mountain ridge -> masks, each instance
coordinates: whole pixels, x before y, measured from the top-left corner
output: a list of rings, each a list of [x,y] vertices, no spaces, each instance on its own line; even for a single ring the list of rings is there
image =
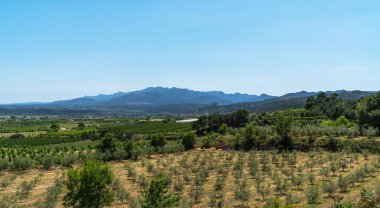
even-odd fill
[[[66,100],[54,101],[49,103],[45,103],[44,105],[61,106],[78,106],[101,105],[109,105],[113,106],[118,105],[132,105],[136,104],[149,105],[187,104],[209,104],[214,103],[225,104],[229,104],[241,102],[254,102],[273,98],[276,96],[271,96],[266,94],[254,95],[238,93],[230,94],[219,91],[198,91],[181,88],[171,87],[173,88],[157,87],[150,87],[139,91],[123,92],[119,92],[112,94],[101,94],[94,96],[87,96]]]
[[[246,109],[253,113],[290,109],[291,108],[302,108],[306,101],[307,97],[315,96],[321,92],[311,92],[303,91],[290,93],[280,96],[273,96],[265,94],[257,95],[253,95],[238,93],[229,94],[221,91],[209,91],[203,92],[180,88],[150,87],[139,91],[123,92],[119,92],[112,94],[100,94],[96,96],[88,96],[67,100],[56,101],[48,103],[25,103],[6,105],[0,105],[0,114],[12,114],[12,113],[24,115],[33,112],[30,114],[39,114],[43,112],[50,115],[55,112],[60,115],[76,113],[75,112],[87,114],[106,115],[139,115],[154,114],[158,115],[179,114],[210,114],[227,113],[241,109]],[[341,90],[334,91],[325,91],[326,94],[336,93],[341,99],[356,99],[373,94],[375,92],[355,90],[353,91]]]

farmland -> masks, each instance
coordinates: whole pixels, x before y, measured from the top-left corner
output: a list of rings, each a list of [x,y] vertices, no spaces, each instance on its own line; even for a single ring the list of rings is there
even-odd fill
[[[0,207],[123,207],[294,207],[374,207],[380,204],[380,139],[376,121],[350,113],[352,109],[348,106],[346,117],[329,111],[323,112],[324,107],[315,107],[309,108],[259,114],[255,115],[243,110],[228,114],[200,116],[198,120],[188,123],[177,123],[174,118],[93,118],[47,118],[31,120],[15,117],[3,120],[0,124],[3,133],[0,140]],[[344,104],[334,101],[335,105],[344,106]],[[335,98],[322,98],[328,100]]]
[[[124,189],[128,191],[129,198],[125,204],[117,200],[113,207],[127,207],[137,201],[140,191],[155,174],[163,173],[170,177],[170,190],[184,199],[180,202],[182,207],[211,207],[221,202],[224,207],[236,207],[242,204],[249,207],[262,206],[270,199],[276,197],[285,203],[295,203],[302,207],[308,206],[313,207],[330,207],[339,201],[346,202],[359,197],[363,187],[369,192],[376,189],[380,183],[380,161],[377,155],[368,155],[345,152],[339,153],[317,152],[303,153],[299,152],[283,153],[278,153],[274,151],[256,151],[246,152],[207,150],[195,150],[190,152],[168,155],[156,155],[136,161],[125,161],[108,163],[112,170]],[[28,207],[37,206],[38,203],[42,203],[48,193],[47,190],[55,188],[62,178],[65,168],[54,167],[50,170],[35,170],[19,173],[7,172],[0,177],[2,188],[0,195],[4,200],[15,200],[17,205]],[[12,196],[20,195],[23,182],[34,184],[25,196],[13,199]],[[309,192],[313,188],[318,189],[316,199],[312,199]],[[56,202],[57,207],[61,207],[63,189]],[[314,200],[313,204],[308,202]]]

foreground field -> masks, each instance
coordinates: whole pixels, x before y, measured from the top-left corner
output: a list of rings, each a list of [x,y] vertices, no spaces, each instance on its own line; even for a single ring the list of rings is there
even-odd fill
[[[186,153],[166,155],[156,155],[136,161],[125,161],[108,163],[116,177],[131,196],[123,203],[116,197],[113,207],[135,207],[140,196],[140,191],[144,188],[151,177],[158,174],[164,174],[170,177],[170,189],[173,194],[178,194],[181,198],[181,207],[216,207],[219,203],[223,207],[263,207],[270,198],[278,197],[285,205],[285,202],[295,204],[299,207],[332,207],[336,204],[351,201],[355,202],[361,195],[364,188],[369,193],[380,185],[379,159],[377,155],[346,153],[313,152],[307,153],[280,153],[265,151],[242,152],[211,150],[193,150]],[[63,187],[58,181],[64,177],[65,169],[55,168],[49,171],[32,170],[24,173],[6,173],[0,177],[1,190],[0,195],[2,202],[0,206],[5,207],[35,207],[46,199],[49,187]],[[25,181],[30,182],[30,188],[22,197],[18,197],[15,204],[7,204],[11,196],[20,195],[24,190]],[[62,198],[65,192],[64,188],[56,194],[57,204],[53,207],[62,207]],[[4,182],[8,183],[7,187],[3,187]]]

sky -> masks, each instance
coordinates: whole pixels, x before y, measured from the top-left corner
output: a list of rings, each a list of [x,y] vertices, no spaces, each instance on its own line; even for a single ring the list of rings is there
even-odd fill
[[[280,95],[303,90],[310,91],[319,91],[344,89],[351,90],[380,90],[380,1],[376,0],[233,0],[68,0],[61,1],[41,0],[36,1],[24,0],[0,0],[0,103],[9,103],[60,100],[104,93],[127,92],[156,86],[185,88],[202,91],[219,90],[229,93],[239,92],[243,93]]]

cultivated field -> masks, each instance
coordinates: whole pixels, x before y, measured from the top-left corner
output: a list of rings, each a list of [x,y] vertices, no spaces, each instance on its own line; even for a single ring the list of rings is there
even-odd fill
[[[132,207],[136,206],[141,191],[153,175],[164,173],[170,178],[170,190],[181,197],[180,207],[216,207],[219,203],[226,207],[239,207],[243,205],[247,207],[262,207],[268,199],[278,197],[283,203],[287,202],[296,204],[300,207],[332,207],[339,202],[354,201],[361,196],[362,189],[366,189],[369,193],[380,185],[380,164],[378,156],[369,154],[316,152],[304,153],[299,152],[283,153],[264,151],[239,152],[233,151],[209,150],[194,150],[182,153],[166,155],[155,155],[135,161],[125,161],[108,163],[112,168],[115,176],[130,195],[122,204],[117,196],[113,207]],[[20,173],[6,173],[0,177],[2,207],[35,207],[38,203],[55,197],[57,201],[56,207],[62,207],[62,198],[65,191],[61,181],[66,170],[56,167],[49,171],[33,170]],[[51,190],[53,186],[57,194],[52,197]],[[14,204],[5,204],[14,200]],[[27,182],[28,188],[24,187]],[[314,189],[318,189],[317,194]]]

